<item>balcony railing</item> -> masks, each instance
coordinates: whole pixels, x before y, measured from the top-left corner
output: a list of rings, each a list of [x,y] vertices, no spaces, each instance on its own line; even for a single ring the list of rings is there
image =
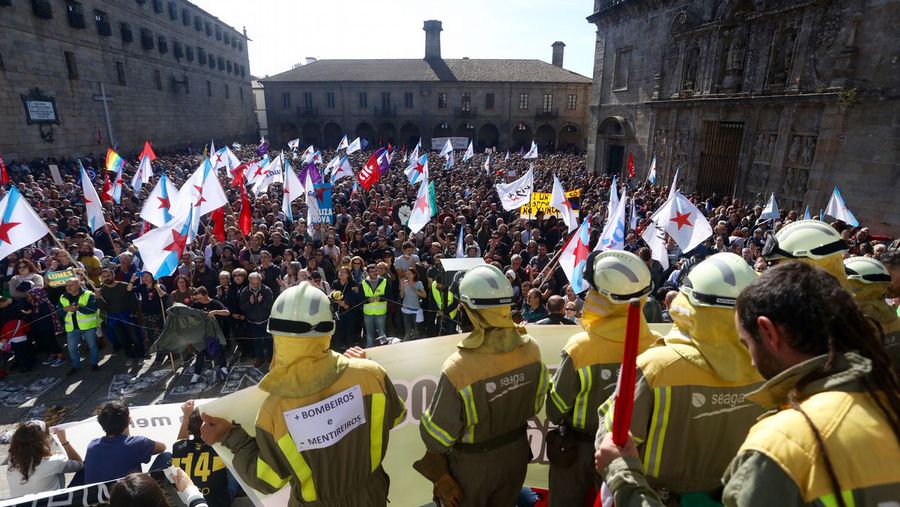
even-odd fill
[[[559,114],[558,112],[558,108],[545,109],[541,108],[536,111],[535,117],[538,119],[553,119],[557,118]]]

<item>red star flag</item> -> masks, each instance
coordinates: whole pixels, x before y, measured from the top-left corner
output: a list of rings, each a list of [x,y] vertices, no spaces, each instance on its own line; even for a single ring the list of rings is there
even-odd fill
[[[21,194],[15,186],[11,186],[6,196],[0,202],[0,258],[4,258],[22,248],[32,244],[50,232],[47,226]]]
[[[304,195],[304,186],[288,161],[285,159],[285,181],[283,187],[283,195],[282,210],[286,218],[290,223],[294,221],[291,205],[292,202]]]
[[[335,167],[332,171],[331,176],[331,183],[335,183],[339,180],[345,177],[353,178],[354,174],[351,166],[348,160],[347,156],[343,156],[340,161]]]
[[[141,255],[144,270],[150,272],[155,279],[173,274],[187,245],[191,243],[191,229],[195,214],[193,208],[188,208],[187,214],[177,217],[163,226],[152,230],[135,239],[134,243]]]
[[[256,178],[253,183],[252,190],[255,196],[258,196],[266,191],[271,183],[283,183],[283,175],[284,157],[282,152],[269,163],[265,167],[260,177]]]
[[[198,168],[185,182],[179,191],[179,199],[172,213],[176,219],[187,215],[191,210],[193,219],[191,223],[189,240],[192,242],[199,226],[199,221],[201,217],[227,204],[227,198],[209,159],[205,159]]]
[[[162,173],[156,185],[150,193],[143,205],[141,211],[141,218],[157,227],[161,227],[173,219],[172,210],[173,204],[179,202],[178,198],[179,194],[178,190],[174,183],[167,177],[165,173]]]
[[[427,179],[424,179],[419,187],[415,203],[407,224],[412,234],[416,233],[423,229],[431,220],[432,212],[429,195]]]
[[[584,270],[589,253],[590,232],[589,231],[591,215],[586,216],[577,233],[572,236],[563,248],[559,258],[559,264],[568,278],[573,289],[576,293],[580,293],[588,288],[588,282],[584,278]]]
[[[653,253],[653,258],[659,261],[665,268],[668,263],[663,232],[668,234],[678,245],[685,254],[692,250],[713,234],[712,228],[703,214],[680,192],[676,192],[650,217],[653,227],[649,227],[642,236],[650,246]]]
[[[88,224],[91,229],[92,234],[106,225],[102,204],[100,199],[89,177],[80,160],[78,160],[78,164],[80,171],[80,176],[86,210]]]
[[[144,147],[140,157],[140,162],[138,168],[133,177],[132,182],[132,186],[136,193],[140,191],[143,184],[150,182],[153,172],[151,162],[157,158],[152,149],[149,141],[145,141]]]
[[[572,205],[566,196],[565,191],[555,174],[553,180],[553,185],[550,203],[551,206],[559,211],[562,219],[567,227],[567,232],[571,232],[578,227],[577,221],[577,217]]]

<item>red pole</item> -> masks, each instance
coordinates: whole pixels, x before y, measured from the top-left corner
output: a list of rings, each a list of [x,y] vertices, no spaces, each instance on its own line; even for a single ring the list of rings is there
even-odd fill
[[[636,359],[638,354],[640,306],[640,301],[634,297],[628,304],[624,351],[614,407],[613,422],[613,440],[616,445],[622,447],[627,443],[632,416],[634,403],[634,394],[636,378]]]

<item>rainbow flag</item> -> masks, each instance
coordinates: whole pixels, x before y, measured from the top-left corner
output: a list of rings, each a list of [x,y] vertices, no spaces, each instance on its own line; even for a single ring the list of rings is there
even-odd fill
[[[106,155],[106,167],[107,171],[119,173],[124,166],[125,161],[111,148],[109,148]]]

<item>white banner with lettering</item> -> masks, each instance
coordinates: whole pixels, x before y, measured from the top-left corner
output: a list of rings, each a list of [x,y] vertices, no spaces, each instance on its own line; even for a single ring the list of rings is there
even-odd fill
[[[527,173],[517,180],[511,183],[499,183],[495,186],[505,211],[509,211],[517,209],[529,203],[531,198],[534,186],[533,166]]]

